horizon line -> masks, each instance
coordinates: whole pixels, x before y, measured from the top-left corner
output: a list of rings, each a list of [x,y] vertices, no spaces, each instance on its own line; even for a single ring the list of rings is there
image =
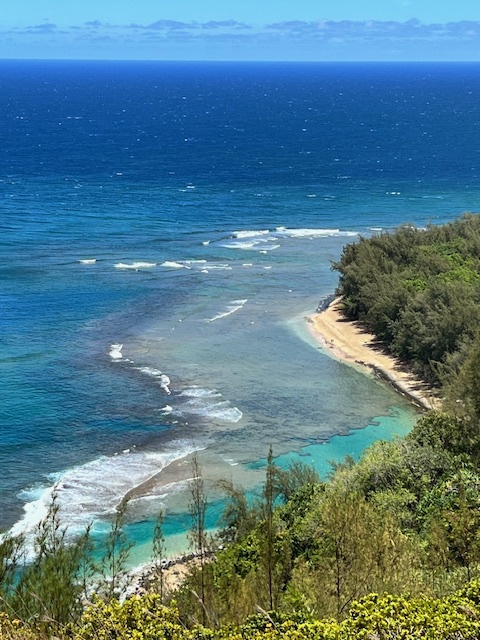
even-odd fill
[[[425,60],[412,59],[396,60],[379,60],[375,59],[353,60],[287,60],[265,59],[252,60],[240,59],[223,60],[201,59],[180,59],[130,58],[66,58],[62,57],[40,58],[24,57],[26,58],[0,57],[0,62],[89,62],[93,63],[98,62],[107,62],[140,63],[144,62],[153,63],[188,63],[211,64],[230,64],[234,63],[247,64],[350,64],[358,65],[359,64],[480,64],[480,60],[475,59],[455,60],[441,60],[437,59]]]

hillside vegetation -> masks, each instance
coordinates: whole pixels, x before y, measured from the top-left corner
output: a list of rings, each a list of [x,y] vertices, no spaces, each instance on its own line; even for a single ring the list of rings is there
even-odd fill
[[[480,366],[479,311],[480,217],[469,215],[447,226],[418,230],[408,227],[347,246],[335,267],[341,272],[340,289],[348,316],[368,324],[382,342],[436,384],[443,386],[443,410],[423,415],[407,438],[373,444],[356,464],[351,458],[333,467],[329,479],[322,481],[308,464],[297,462],[287,469],[277,468],[271,450],[265,461],[265,483],[256,499],[247,498],[241,488],[226,481],[220,483],[228,501],[215,540],[204,530],[208,494],[197,458],[193,460],[191,490],[191,544],[199,560],[182,587],[173,593],[165,592],[161,559],[163,546],[162,517],[155,531],[153,571],[148,593],[119,602],[127,577],[124,570],[129,545],[122,528],[125,504],[115,518],[100,565],[95,564],[88,532],[74,544],[67,544],[55,503],[37,533],[35,562],[24,564],[22,539],[4,539],[0,546],[0,637],[11,638],[69,637],[83,639],[215,639],[252,640],[284,638],[302,640],[404,639],[417,638],[456,640],[480,637]],[[96,596],[89,589],[95,582]]]
[[[466,356],[477,345],[480,313],[480,215],[466,214],[461,218],[444,226],[431,226],[425,229],[404,226],[391,233],[385,233],[345,246],[341,258],[333,266],[340,274],[338,291],[343,297],[345,314],[350,319],[364,323],[392,353],[411,364],[416,373],[438,386],[457,373]]]

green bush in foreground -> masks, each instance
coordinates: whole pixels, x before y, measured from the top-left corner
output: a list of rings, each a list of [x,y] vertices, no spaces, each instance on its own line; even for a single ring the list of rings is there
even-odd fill
[[[272,640],[283,638],[287,640],[405,640],[466,640],[480,638],[480,581],[472,581],[454,595],[443,599],[372,594],[354,603],[347,618],[341,623],[334,620],[307,620],[300,616],[289,617],[273,612],[262,612],[249,618],[239,627],[228,627],[218,630],[209,630],[199,625],[190,630],[183,627],[176,609],[163,606],[157,595],[137,596],[121,604],[116,601],[107,604],[100,600],[95,601],[85,612],[79,628],[71,629],[71,637],[88,640]]]

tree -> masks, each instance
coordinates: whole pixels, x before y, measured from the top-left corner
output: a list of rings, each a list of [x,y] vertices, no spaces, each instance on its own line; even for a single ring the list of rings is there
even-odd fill
[[[14,591],[17,579],[17,574],[25,554],[25,539],[24,535],[16,536],[11,536],[4,533],[0,539],[0,608],[9,601]]]
[[[340,482],[336,482],[328,488],[306,519],[311,531],[312,540],[316,540],[316,554],[311,557],[310,562],[313,567],[314,591],[319,610],[324,614],[333,614],[339,619],[343,618],[353,600],[374,591],[394,590],[398,584],[403,585],[408,584],[408,578],[413,564],[408,539],[402,533],[391,516],[382,512],[373,504],[367,501],[363,495]]]
[[[164,595],[164,567],[165,545],[165,540],[163,532],[164,519],[164,514],[162,510],[160,510],[157,516],[154,528],[152,550],[152,558],[153,564],[152,571],[152,575],[149,581],[149,587],[155,591],[160,597],[160,601],[163,601]]]
[[[275,466],[273,462],[273,450],[271,444],[270,446],[267,458],[266,479],[264,489],[265,523],[266,537],[266,564],[268,584],[269,602],[270,611],[274,609],[274,597],[273,584],[275,563],[274,552],[274,493],[275,471]]]
[[[201,466],[198,460],[197,453],[192,456],[192,479],[190,483],[190,497],[189,510],[191,518],[190,540],[194,551],[199,561],[199,568],[198,572],[200,593],[199,597],[202,609],[202,624],[206,624],[207,615],[206,610],[206,589],[205,562],[207,547],[206,522],[207,499],[205,492]]]
[[[100,589],[107,601],[118,597],[125,586],[127,576],[126,565],[133,542],[129,541],[127,536],[124,530],[125,516],[128,501],[124,500],[117,509],[105,542],[104,554],[101,561],[102,584],[100,585]]]
[[[34,549],[35,555],[32,561],[27,562],[20,572],[20,576],[9,601],[10,607],[20,619],[35,622],[41,629],[58,630],[66,624],[75,621],[81,613],[81,597],[83,585],[79,579],[80,570],[85,557],[85,550],[88,545],[89,531],[79,538],[66,540],[67,529],[61,523],[57,493],[54,492],[45,518],[39,523],[34,540]]]
[[[320,484],[320,478],[315,468],[311,465],[299,460],[293,460],[285,470],[278,467],[274,466],[274,493],[276,497],[281,498],[285,503],[293,498],[296,493],[307,486]]]
[[[221,540],[230,543],[240,540],[253,528],[258,521],[259,516],[258,509],[253,506],[249,506],[248,500],[245,491],[241,486],[236,486],[231,480],[221,479],[215,484],[221,491],[226,494],[226,503],[221,516],[220,523],[222,526],[219,536]]]
[[[423,515],[424,525],[431,558],[434,564],[441,564],[447,571],[456,566],[465,567],[468,580],[471,576],[471,568],[480,558],[480,475],[468,469],[459,469],[454,475],[435,487],[425,498],[420,505],[420,510]]]

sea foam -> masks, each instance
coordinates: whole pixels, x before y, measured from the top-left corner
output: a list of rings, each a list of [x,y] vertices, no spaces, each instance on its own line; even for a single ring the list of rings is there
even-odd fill
[[[203,272],[207,272],[210,270],[231,270],[232,268],[228,263],[212,262],[202,259],[196,259],[194,260],[165,261],[160,265],[167,268],[193,270]]]
[[[55,475],[51,485],[38,488],[35,494],[28,490],[19,496],[27,500],[24,509],[24,516],[10,529],[11,536],[26,533],[30,543],[38,523],[46,516],[54,494],[57,496],[61,521],[67,523],[70,533],[77,533],[83,530],[91,523],[112,515],[128,492],[146,482],[171,463],[182,458],[199,449],[192,444],[183,441],[171,442],[168,449],[162,452],[143,452],[135,451],[123,452],[113,456],[102,456],[90,462]]]
[[[267,229],[268,230],[250,230],[234,231],[232,235],[236,238],[244,238],[255,237],[263,235],[267,235],[271,232]]]
[[[353,231],[343,231],[337,228],[290,228],[283,226],[278,226],[273,231],[262,229],[257,231],[253,230],[234,231],[230,237],[220,242],[220,246],[225,248],[245,250],[255,250],[263,253],[276,249],[280,247],[279,240],[286,238],[316,238],[336,236],[339,237],[353,237],[359,234]]]
[[[171,393],[170,387],[171,383],[169,376],[163,373],[159,370],[151,367],[146,366],[144,367],[135,367],[138,371],[156,379],[167,394],[170,395]]]
[[[152,268],[157,266],[157,263],[147,262],[142,262],[124,263],[120,262],[115,264],[114,267],[118,269],[131,270],[138,270]]]
[[[218,420],[229,423],[237,423],[243,416],[243,412],[228,401],[222,399],[222,394],[214,389],[207,389],[197,386],[193,386],[186,389],[180,394],[179,398],[187,398],[186,402],[178,406],[175,410],[180,415],[193,415],[205,418]]]
[[[124,345],[122,344],[112,344],[110,347],[109,354],[112,360],[119,360],[123,359],[123,357],[122,350]]]
[[[240,300],[234,300],[228,305],[226,310],[218,314],[213,317],[206,320],[209,323],[231,315],[237,311],[243,308],[243,307],[249,299],[242,299]]]
[[[341,231],[340,229],[318,228],[298,228],[298,229],[282,227],[278,227],[276,230],[276,235],[285,236],[292,238],[315,237],[327,237],[331,236],[340,237],[344,236],[347,237],[353,237],[358,235],[358,232],[352,231]]]
[[[231,249],[249,250],[268,249],[274,242],[278,242],[278,238],[274,237],[250,237],[250,236],[243,239],[229,240],[221,242],[220,246]],[[277,245],[275,248],[279,247]]]

